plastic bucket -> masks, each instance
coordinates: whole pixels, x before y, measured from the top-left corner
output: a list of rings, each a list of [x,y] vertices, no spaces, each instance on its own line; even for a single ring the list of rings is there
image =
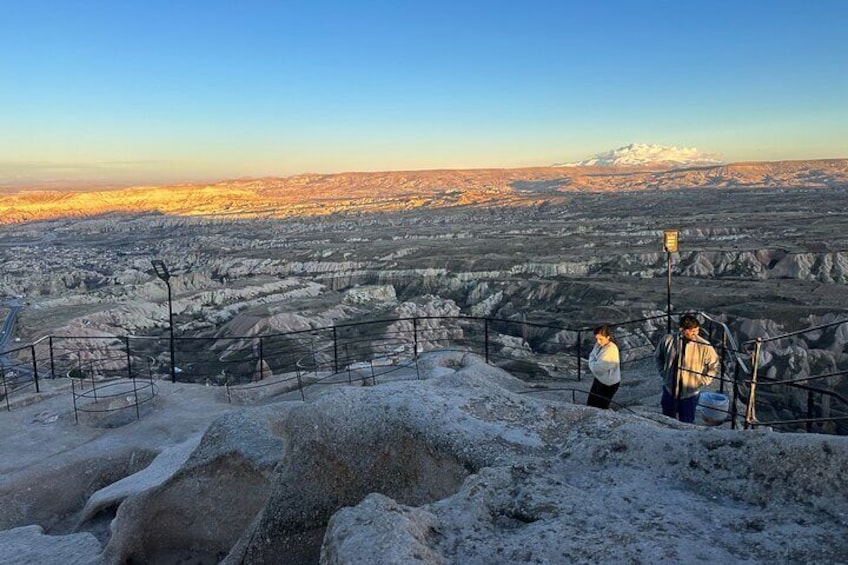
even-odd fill
[[[698,403],[700,412],[704,422],[710,425],[717,425],[726,421],[729,417],[729,407],[730,401],[727,395],[719,393],[705,392],[701,392]]]

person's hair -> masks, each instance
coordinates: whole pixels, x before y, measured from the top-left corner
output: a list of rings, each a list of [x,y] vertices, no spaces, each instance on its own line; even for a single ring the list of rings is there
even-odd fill
[[[686,330],[696,328],[700,328],[700,323],[698,319],[695,315],[691,314],[682,314],[679,320],[679,328],[682,330]]]
[[[602,335],[609,338],[615,344],[615,339],[612,330],[610,326],[606,324],[601,325],[596,327],[593,331],[593,335]]]

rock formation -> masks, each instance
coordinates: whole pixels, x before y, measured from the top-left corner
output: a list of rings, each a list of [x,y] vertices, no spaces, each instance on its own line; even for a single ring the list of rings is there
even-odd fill
[[[89,495],[73,531],[64,536],[46,535],[28,513],[6,523],[7,531],[0,533],[0,558],[25,563],[163,563],[184,560],[225,563],[512,563],[713,561],[722,562],[840,562],[848,553],[848,501],[841,476],[848,461],[848,437],[707,428],[670,421],[647,408],[621,412],[595,410],[528,388],[525,383],[469,354],[431,353],[419,360],[420,380],[410,374],[369,387],[345,386],[310,388],[305,401],[284,396],[259,408],[243,408],[215,420],[200,439],[166,448],[143,470]],[[108,507],[117,507],[102,550],[85,526]]]

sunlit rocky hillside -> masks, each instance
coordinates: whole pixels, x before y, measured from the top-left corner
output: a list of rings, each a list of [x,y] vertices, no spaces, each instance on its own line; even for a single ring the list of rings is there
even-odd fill
[[[187,216],[210,215],[225,217],[281,218],[342,212],[388,212],[437,207],[454,207],[472,205],[529,205],[546,201],[558,201],[578,192],[611,192],[717,188],[823,188],[843,186],[848,182],[848,159],[745,163],[681,169],[654,169],[642,167],[556,167],[516,169],[448,170],[327,174],[308,174],[282,178],[231,180],[209,185],[188,185],[102,189],[42,190],[29,185],[25,190],[6,182],[0,192],[0,222],[7,223],[111,213],[159,213]]]
[[[360,173],[230,181],[212,185],[76,191],[10,191],[0,198],[0,317],[17,316],[2,373],[28,375],[34,340],[96,378],[95,359],[135,368],[162,385],[157,400],[113,429],[85,419],[77,425],[67,388],[42,403],[27,404],[36,393],[9,395],[0,481],[0,561],[6,563],[364,563],[667,562],[844,563],[846,500],[839,470],[845,467],[848,384],[848,299],[848,160],[739,164],[671,170],[552,167],[545,169]],[[686,426],[658,415],[660,385],[648,358],[625,363],[617,410],[600,411],[582,406],[586,389],[568,394],[562,385],[577,382],[571,370],[491,361],[463,350],[445,352],[432,345],[390,381],[372,376],[367,386],[282,388],[291,374],[274,374],[273,352],[259,344],[261,387],[278,395],[241,410],[232,402],[256,402],[255,391],[231,386],[226,371],[234,354],[253,355],[229,340],[295,332],[318,334],[321,328],[353,322],[381,323],[381,336],[401,330],[400,318],[494,317],[487,339],[495,353],[509,346],[529,360],[540,359],[545,344],[578,341],[575,332],[555,330],[659,316],[654,328],[661,335],[669,290],[675,312],[694,310],[726,325],[739,341],[836,323],[841,324],[775,342],[762,352],[756,431]],[[168,378],[169,293],[150,265],[155,258],[169,267],[179,380]],[[806,434],[769,432],[769,422],[794,419],[808,410],[819,418]],[[805,388],[765,390],[765,382],[795,377],[829,392],[812,397]],[[661,248],[663,229],[679,229],[680,248],[669,257]],[[110,360],[110,342],[128,346]],[[343,364],[361,359],[341,350]],[[45,354],[38,371],[52,366]]]
[[[739,341],[803,329],[848,318],[848,160],[818,161],[740,164],[669,170],[551,167],[543,169],[356,173],[229,181],[215,185],[56,192],[22,191],[2,197],[0,297],[14,297],[22,303],[13,332],[21,346],[47,336],[168,336],[168,293],[151,268],[151,259],[164,260],[172,276],[174,327],[177,338],[209,340],[316,329],[336,324],[422,316],[479,316],[511,321],[500,342],[525,344],[528,352],[564,337],[549,331],[520,329],[523,321],[572,328],[662,315],[667,309],[667,257],[662,248],[663,229],[679,229],[680,249],[671,258],[673,311],[697,310],[726,323]],[[771,350],[769,372],[789,376],[828,375],[828,387],[848,395],[846,331],[832,331]],[[202,371],[187,365],[186,353],[178,349],[185,373],[200,382],[221,376],[220,367]],[[93,341],[64,341],[75,356],[97,356]],[[167,346],[148,354],[165,368]],[[789,398],[786,407],[807,407],[807,398]]]

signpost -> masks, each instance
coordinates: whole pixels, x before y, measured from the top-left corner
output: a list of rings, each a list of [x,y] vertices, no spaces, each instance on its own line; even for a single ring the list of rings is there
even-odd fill
[[[678,238],[679,234],[678,230],[665,230],[663,236],[663,249],[667,254],[667,332],[671,333],[671,317],[672,313],[671,296],[671,278],[672,274],[671,267],[671,261],[672,253],[678,252]]]

